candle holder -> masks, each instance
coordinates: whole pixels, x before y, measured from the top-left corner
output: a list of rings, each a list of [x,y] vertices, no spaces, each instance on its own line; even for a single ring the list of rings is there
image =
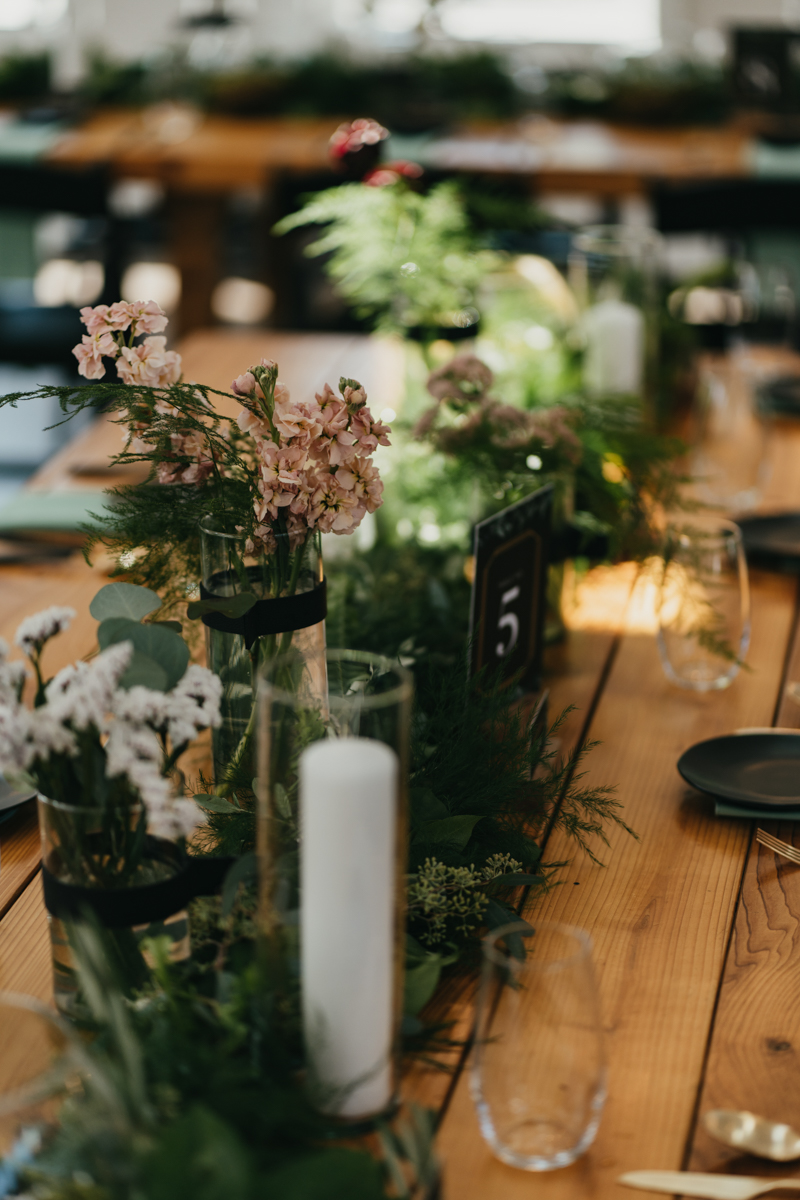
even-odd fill
[[[620,395],[637,396],[652,407],[655,400],[658,348],[658,310],[657,275],[659,252],[659,235],[651,230],[608,225],[589,227],[575,237],[569,264],[569,277],[582,311],[582,327],[584,339],[584,386],[589,394],[598,398]]]
[[[292,651],[265,664],[259,680],[259,808],[258,839],[261,923],[265,933],[290,958],[296,954],[301,983],[303,1026],[310,1092],[318,1109],[341,1121],[362,1122],[387,1111],[395,1100],[405,946],[405,881],[407,854],[408,745],[412,692],[411,675],[395,662],[366,652],[334,650],[314,656]]]

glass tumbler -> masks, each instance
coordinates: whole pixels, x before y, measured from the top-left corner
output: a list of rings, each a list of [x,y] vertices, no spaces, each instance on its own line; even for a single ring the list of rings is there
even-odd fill
[[[606,1095],[606,1077],[598,995],[591,957],[591,941],[583,930],[541,920],[533,932],[525,922],[502,927],[484,939],[482,980],[478,1006],[476,1040],[471,1069],[471,1088],[483,1136],[495,1155],[505,1163],[529,1171],[546,1171],[568,1166],[587,1150],[596,1135]]]
[[[658,645],[664,671],[671,682],[681,687],[702,692],[726,688],[737,675],[747,653],[750,635],[750,611],[748,573],[740,530],[733,522],[711,515],[684,516],[666,530],[663,553],[663,571],[660,591]]]

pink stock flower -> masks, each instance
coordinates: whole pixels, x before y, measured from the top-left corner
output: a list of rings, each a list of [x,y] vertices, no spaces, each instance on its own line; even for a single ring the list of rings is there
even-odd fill
[[[256,386],[256,380],[254,375],[248,370],[232,381],[231,388],[232,392],[238,396],[250,396],[254,393]]]
[[[106,330],[92,335],[84,335],[80,344],[73,348],[72,352],[78,361],[78,373],[88,379],[99,379],[105,376],[105,367],[102,360],[104,356],[113,357],[118,353],[118,347],[110,331]]]
[[[309,524],[323,532],[350,532],[361,518],[357,511],[357,502],[353,493],[340,486],[334,473],[321,477],[312,499],[312,505],[309,511]]]
[[[174,352],[166,350],[166,337],[147,337],[143,343],[132,348],[122,347],[117,365],[117,374],[126,385],[138,384],[153,387],[163,387],[178,381],[181,373],[181,356]]]
[[[85,307],[80,310],[81,321],[85,324],[91,337],[100,332],[125,331],[130,327],[131,320],[127,305],[121,301],[111,306],[101,305],[94,307]]]
[[[152,301],[136,301],[125,304],[112,305],[112,311],[117,308],[126,309],[132,325],[132,332],[134,337],[144,334],[159,334],[166,328],[168,321],[166,314],[156,302]]]
[[[320,434],[322,428],[318,405],[312,403],[280,402],[276,399],[273,417],[276,430],[283,438],[297,440],[306,445]]]
[[[351,493],[356,501],[365,507],[365,511],[375,512],[382,502],[383,484],[378,471],[370,459],[355,459],[350,463],[337,469],[335,478],[339,488]]]
[[[359,409],[353,417],[350,428],[357,439],[360,450],[366,454],[373,454],[379,445],[390,446],[388,435],[392,430],[379,420],[374,419],[369,409],[365,406]]]

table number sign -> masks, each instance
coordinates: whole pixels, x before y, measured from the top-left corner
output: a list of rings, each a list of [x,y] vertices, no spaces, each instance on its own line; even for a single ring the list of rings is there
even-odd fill
[[[487,668],[491,673],[501,668],[504,679],[519,675],[521,686],[530,689],[538,686],[541,664],[553,495],[553,485],[548,485],[525,499],[476,525],[474,545],[475,568],[472,592],[470,628],[472,673]]]

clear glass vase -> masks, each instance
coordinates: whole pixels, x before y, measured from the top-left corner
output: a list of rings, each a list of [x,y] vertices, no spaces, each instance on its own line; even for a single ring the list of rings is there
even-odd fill
[[[312,1100],[322,1112],[345,1122],[360,1123],[388,1110],[395,1098],[405,947],[405,876],[407,860],[408,754],[412,683],[409,673],[393,661],[363,651],[331,650],[315,659],[293,651],[264,666],[259,685],[259,809],[258,842],[262,925],[267,935],[291,950],[299,933],[299,962],[308,1081]]]
[[[64,1015],[79,1019],[84,1011],[66,921],[50,910],[51,904],[58,908],[65,886],[83,902],[81,908],[93,908],[88,892],[135,890],[171,879],[182,866],[174,844],[146,836],[146,815],[140,805],[118,810],[70,805],[39,796],[38,800],[43,876],[51,941],[55,1004]],[[140,945],[146,937],[168,936],[172,961],[186,959],[190,952],[188,914],[185,909],[157,921],[146,921],[121,927],[106,927],[107,946],[116,958],[115,966],[125,978],[134,984],[143,973]]]
[[[254,682],[258,664],[293,649],[310,656],[325,652],[324,585],[320,536],[311,533],[302,547],[291,550],[287,535],[277,535],[275,552],[271,555],[249,553],[241,534],[220,529],[208,518],[201,524],[202,598],[229,598],[248,592],[257,596],[257,603],[244,618],[228,621],[205,617],[207,665],[220,678],[223,688],[220,707],[223,724],[211,733],[215,781],[219,785],[235,762],[237,779],[249,785],[255,774],[255,763],[249,748],[254,716],[255,691]]]
[[[658,341],[658,290],[659,235],[650,230],[608,225],[588,227],[575,236],[569,264],[569,277],[582,310],[581,322],[585,346],[583,369],[585,390],[593,397],[636,396],[649,406],[654,402],[657,371]]]

